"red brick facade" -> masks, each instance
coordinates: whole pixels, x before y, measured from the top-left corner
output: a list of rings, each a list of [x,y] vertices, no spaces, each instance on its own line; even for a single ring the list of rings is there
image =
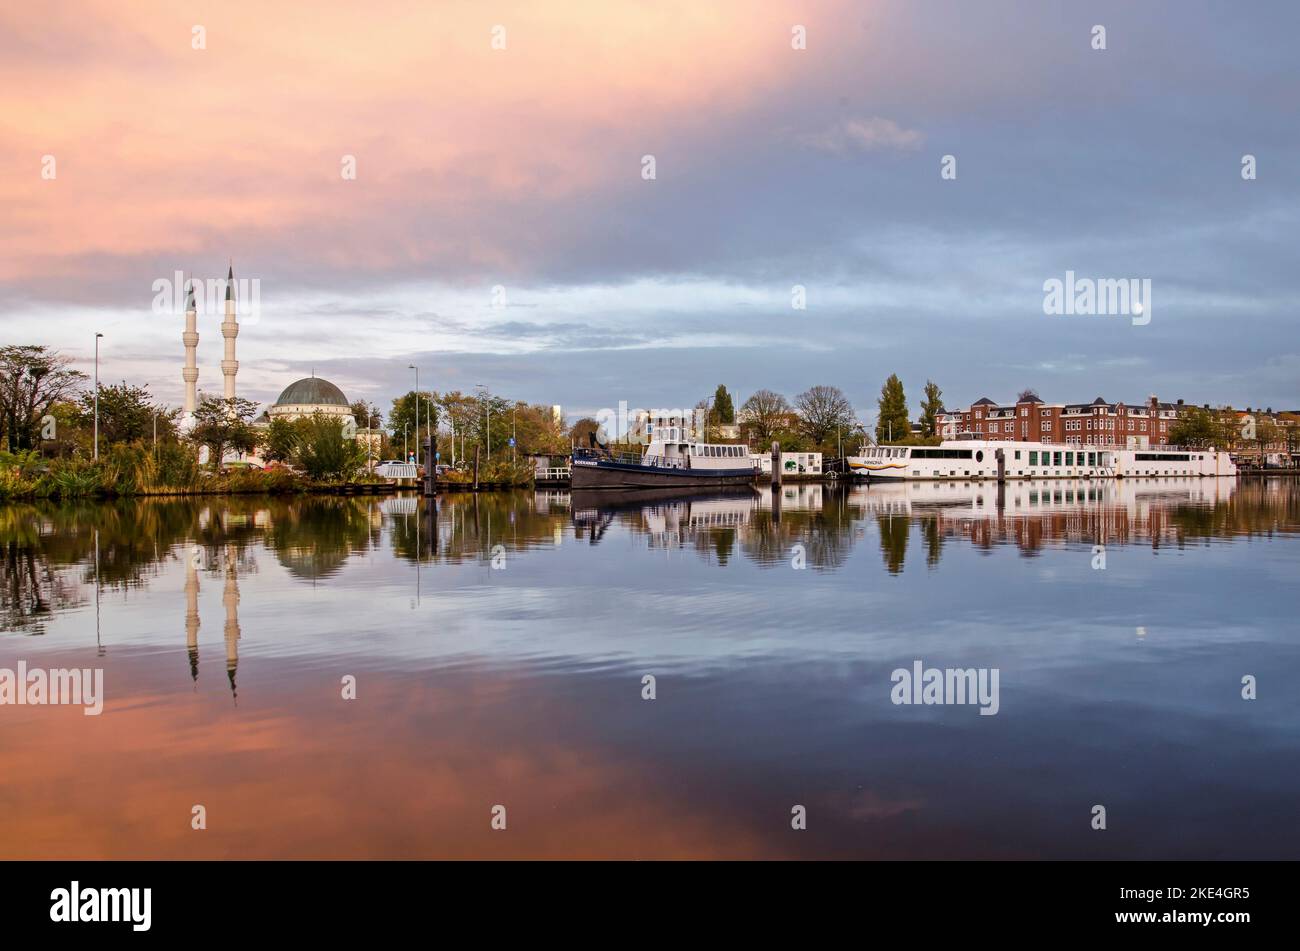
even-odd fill
[[[1054,404],[1031,398],[1012,404],[1000,405],[987,398],[980,399],[968,409],[943,413],[938,419],[939,432],[947,439],[966,432],[989,440],[1047,442],[1066,444],[1158,446],[1169,444],[1169,433],[1177,419],[1182,404],[1161,403],[1153,395],[1147,402],[1138,404],[1108,403],[1099,397],[1091,403],[1075,404]]]

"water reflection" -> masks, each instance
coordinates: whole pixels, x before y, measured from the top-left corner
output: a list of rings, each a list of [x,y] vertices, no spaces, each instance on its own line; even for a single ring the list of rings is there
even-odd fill
[[[804,484],[717,494],[625,496],[554,491],[450,496],[151,499],[68,505],[40,502],[0,507],[0,663],[104,664],[110,693],[102,719],[31,707],[0,710],[0,744],[8,754],[0,795],[12,816],[0,855],[454,856],[1111,856],[1281,856],[1300,845],[1289,816],[1300,785],[1297,715],[1273,688],[1250,706],[1235,694],[1240,672],[1263,672],[1279,684],[1300,673],[1288,586],[1297,568],[1300,486],[1293,481],[1170,481],[1134,483],[925,484],[839,488]],[[888,701],[889,670],[914,658],[1002,668],[1004,709],[996,718],[894,708]],[[1072,831],[1080,790],[1116,803],[1129,830],[1102,840]],[[194,788],[204,788],[225,824],[197,845],[183,833]],[[512,837],[492,838],[480,818],[502,797],[511,801]],[[804,802],[817,819],[804,839],[787,834],[789,803]],[[361,700],[340,704],[341,675],[358,675]],[[660,701],[639,700],[644,673],[660,676]],[[1096,544],[1112,549],[1111,571],[1087,567]]]
[[[723,494],[559,492],[448,495],[433,502],[410,495],[380,499],[342,497],[182,499],[139,499],[96,504],[37,502],[0,507],[0,579],[5,630],[39,634],[50,613],[79,606],[96,583],[104,590],[147,587],[168,561],[191,559],[186,591],[206,572],[237,588],[239,577],[258,570],[256,551],[267,550],[295,578],[313,585],[338,574],[352,557],[385,548],[404,561],[454,563],[485,561],[497,545],[510,552],[555,548],[566,535],[592,547],[604,543],[614,527],[653,550],[695,551],[703,560],[723,567],[738,556],[764,568],[788,564],[793,546],[802,545],[809,569],[836,570],[873,529],[886,572],[902,573],[913,556],[936,568],[947,546],[959,540],[979,550],[1012,544],[1027,558],[1053,543],[1179,546],[1208,539],[1295,532],[1300,524],[1300,495],[1293,481],[1168,480],[1141,482],[1026,482],[1009,485],[923,483],[841,488],[812,485],[787,486],[776,495],[767,487]]]

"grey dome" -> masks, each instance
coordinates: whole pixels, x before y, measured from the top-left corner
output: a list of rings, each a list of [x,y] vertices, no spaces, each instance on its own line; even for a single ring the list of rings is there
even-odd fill
[[[276,406],[301,405],[331,405],[347,408],[349,404],[344,394],[336,385],[322,378],[311,377],[301,379],[289,385],[280,395],[276,401]]]

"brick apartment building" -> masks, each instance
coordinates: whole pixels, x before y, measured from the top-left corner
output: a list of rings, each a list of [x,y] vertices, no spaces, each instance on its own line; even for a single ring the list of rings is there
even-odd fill
[[[1033,395],[1014,404],[1000,405],[985,396],[965,410],[945,411],[936,418],[939,431],[946,439],[961,434],[974,434],[982,438],[995,440],[1145,447],[1169,445],[1169,435],[1183,407],[1183,400],[1173,403],[1160,402],[1153,394],[1145,403],[1109,403],[1100,397],[1089,403],[1064,404],[1044,402]]]

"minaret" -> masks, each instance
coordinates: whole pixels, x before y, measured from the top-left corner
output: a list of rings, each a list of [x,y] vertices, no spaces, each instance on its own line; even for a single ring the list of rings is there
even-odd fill
[[[237,697],[235,681],[238,661],[238,650],[237,643],[241,635],[238,617],[238,607],[240,599],[235,563],[236,552],[233,545],[228,545],[226,551],[226,575],[223,596],[225,611],[224,637],[225,641],[227,673],[233,697]]]
[[[200,622],[198,603],[199,583],[196,561],[200,553],[197,546],[192,546],[187,564],[185,585],[186,609],[185,628],[192,679],[197,681],[199,656],[198,643],[198,633]]]
[[[221,368],[224,378],[224,398],[230,401],[236,397],[236,375],[239,365],[236,359],[236,339],[239,329],[236,317],[236,305],[232,262],[229,269],[225,301],[225,314],[221,329],[224,340],[224,358],[221,363]]]
[[[197,310],[192,279],[187,284],[187,293],[185,319],[185,329],[183,336],[185,351],[185,364],[183,370],[183,378],[185,383],[184,416],[192,419],[197,405],[197,385],[198,371],[196,358],[199,335],[197,331]]]

